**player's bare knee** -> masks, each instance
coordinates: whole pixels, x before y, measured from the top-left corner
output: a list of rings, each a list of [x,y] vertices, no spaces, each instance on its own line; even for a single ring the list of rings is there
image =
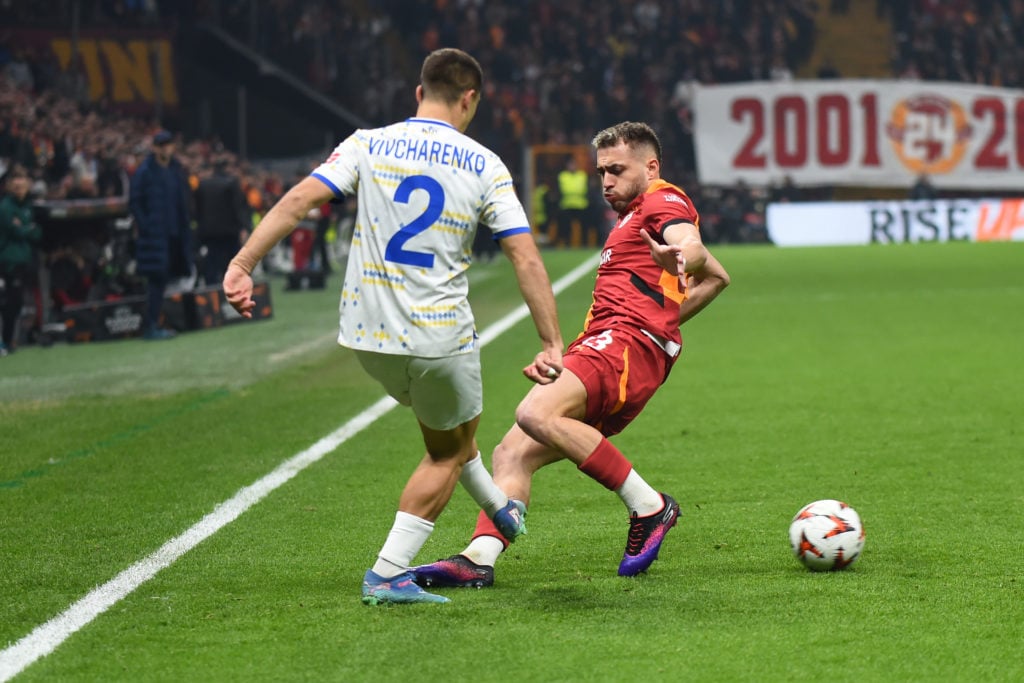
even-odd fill
[[[523,401],[517,408],[515,414],[516,425],[528,435],[532,437],[537,427],[538,417],[535,412],[530,407],[527,401]]]
[[[516,410],[516,423],[529,437],[545,445],[549,442],[548,433],[553,415],[544,411],[536,409],[530,401],[524,401]]]

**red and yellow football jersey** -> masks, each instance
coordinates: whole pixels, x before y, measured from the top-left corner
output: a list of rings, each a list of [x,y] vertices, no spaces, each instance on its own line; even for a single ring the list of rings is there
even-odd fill
[[[679,328],[679,307],[686,297],[679,287],[678,278],[656,264],[640,233],[642,228],[656,241],[663,242],[662,231],[672,224],[689,223],[699,226],[699,216],[689,197],[679,188],[662,180],[654,180],[646,192],[637,197],[618,218],[604,245],[593,294],[593,301],[583,330],[602,329],[624,323],[676,343],[681,343]]]

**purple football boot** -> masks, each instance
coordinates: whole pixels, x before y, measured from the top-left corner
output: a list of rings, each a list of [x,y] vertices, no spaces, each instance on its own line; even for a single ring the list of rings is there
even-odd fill
[[[657,559],[661,545],[667,533],[677,522],[680,511],[678,503],[669,495],[661,493],[665,504],[663,510],[656,514],[639,518],[635,513],[630,516],[630,526],[625,551],[618,569],[618,576],[635,576],[647,570],[653,562]]]
[[[465,556],[458,554],[436,562],[411,568],[410,572],[418,585],[426,587],[471,587],[480,588],[492,586],[494,581],[494,567],[476,564]]]

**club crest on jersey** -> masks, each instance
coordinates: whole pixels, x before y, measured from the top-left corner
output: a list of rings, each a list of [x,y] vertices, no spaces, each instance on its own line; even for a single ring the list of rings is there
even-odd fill
[[[685,206],[687,205],[685,200],[681,197],[677,195],[673,194],[665,194],[664,197],[666,202],[672,202],[679,203]]]
[[[635,211],[632,211],[627,214],[620,220],[618,222],[615,226],[615,228],[621,227],[627,223],[634,215]]]

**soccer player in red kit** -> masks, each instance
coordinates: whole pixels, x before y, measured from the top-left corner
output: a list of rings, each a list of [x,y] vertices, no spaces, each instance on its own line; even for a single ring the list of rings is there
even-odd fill
[[[605,199],[620,214],[601,253],[591,306],[582,332],[563,356],[563,371],[542,373],[536,365],[527,366],[523,373],[537,384],[517,407],[516,422],[493,453],[494,480],[510,497],[529,502],[532,475],[541,467],[568,458],[583,472],[620,496],[630,514],[629,532],[618,575],[631,577],[647,570],[656,558],[666,533],[676,524],[680,507],[674,499],[650,486],[607,438],[620,432],[637,416],[669,374],[683,345],[678,326],[698,313],[729,284],[729,276],[700,240],[698,212],[684,191],[660,178],[661,148],[656,134],[646,123],[624,122],[598,133],[593,142]],[[493,583],[493,564],[508,543],[485,515],[480,516],[472,542],[461,554],[410,570],[418,584],[434,586],[487,586]]]

